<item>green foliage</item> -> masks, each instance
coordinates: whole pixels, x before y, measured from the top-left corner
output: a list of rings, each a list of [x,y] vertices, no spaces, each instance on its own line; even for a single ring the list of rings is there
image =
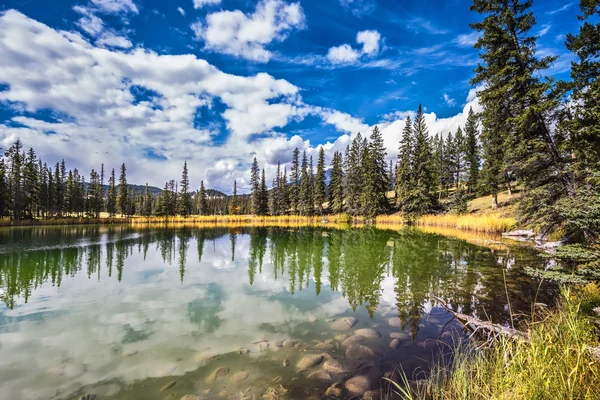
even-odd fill
[[[126,167],[124,162],[121,166],[119,182],[117,189],[117,205],[118,209],[122,216],[127,215],[128,211],[129,198],[128,193],[127,186],[126,171]]]
[[[344,176],[342,162],[342,154],[339,152],[335,152],[333,158],[331,166],[331,172],[329,188],[329,211],[334,214],[339,214],[343,212],[344,202],[344,195],[343,182]]]
[[[187,160],[184,163],[181,182],[180,183],[180,194],[178,200],[177,208],[178,212],[181,216],[185,217],[191,214],[192,210],[192,197],[189,191],[189,178],[187,164]]]
[[[319,149],[319,153],[317,165],[316,175],[314,185],[314,201],[316,208],[316,210],[319,215],[323,214],[323,204],[326,200],[326,193],[325,170],[325,155],[323,145]]]
[[[477,190],[479,182],[479,173],[481,160],[480,151],[480,147],[478,141],[478,124],[476,115],[470,107],[465,127],[465,139],[464,143],[465,159],[467,171],[467,184],[469,193],[475,193]]]

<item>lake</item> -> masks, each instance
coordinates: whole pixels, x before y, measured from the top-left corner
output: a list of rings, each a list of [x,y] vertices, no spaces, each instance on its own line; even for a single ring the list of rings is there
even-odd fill
[[[410,229],[388,230],[369,228],[334,229],[322,228],[187,228],[99,226],[0,228],[0,386],[2,399],[79,399],[83,394],[96,394],[98,399],[179,399],[186,395],[198,395],[188,399],[318,399],[333,383],[342,382],[343,399],[352,397],[355,386],[380,387],[379,377],[401,369],[412,379],[424,378],[435,355],[449,353],[452,345],[466,339],[461,328],[433,297],[443,298],[456,311],[509,325],[511,313],[529,315],[533,301],[552,304],[557,289],[527,276],[522,267],[543,268],[548,261],[529,249],[505,246],[480,247],[460,240]],[[368,378],[345,386],[343,382],[355,375]]]

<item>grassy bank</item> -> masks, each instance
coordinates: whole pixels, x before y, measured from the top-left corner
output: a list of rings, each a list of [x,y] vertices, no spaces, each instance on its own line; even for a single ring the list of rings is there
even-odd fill
[[[407,386],[395,383],[391,390],[405,399],[420,400],[496,399],[508,400],[529,399],[600,399],[600,363],[593,358],[590,348],[598,345],[598,337],[591,319],[586,313],[600,304],[600,289],[594,284],[589,284],[575,296],[573,290],[564,290],[562,303],[556,310],[539,312],[529,327],[529,341],[516,342],[505,339],[497,341],[491,349],[477,350],[469,345],[459,346],[455,351],[454,364],[450,366],[440,364],[434,367],[429,378],[411,390],[403,389]]]
[[[425,215],[416,219],[413,223],[418,226],[447,228],[468,231],[488,233],[500,233],[508,231],[514,228],[517,224],[516,218],[510,217],[506,217],[499,214],[491,214],[487,213],[483,215],[479,214],[469,214],[457,215],[453,214]],[[388,216],[380,216],[376,218],[376,223],[381,226],[402,224],[404,221],[404,217],[400,215],[390,215]]]
[[[23,226],[39,226],[62,225],[84,225],[107,224],[120,224],[129,222],[129,218],[109,217],[94,218],[84,217],[57,217],[53,218],[38,218],[19,220],[12,220],[5,218],[0,218],[0,227]]]

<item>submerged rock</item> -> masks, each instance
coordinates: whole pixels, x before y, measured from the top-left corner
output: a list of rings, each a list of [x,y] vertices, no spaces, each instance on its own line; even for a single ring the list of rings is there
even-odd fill
[[[179,400],[203,400],[203,397],[202,397],[198,395],[194,395],[188,394],[190,395],[185,395]]]
[[[358,395],[362,394],[369,390],[371,386],[371,379],[367,376],[363,375],[359,375],[349,379],[345,382],[344,386],[351,394]]]
[[[173,364],[171,364],[161,368],[158,372],[158,376],[160,377],[164,377],[172,375],[173,372],[177,369],[177,365]]]
[[[363,400],[382,400],[381,389],[377,389],[375,390],[370,390],[364,393],[363,398]]]
[[[321,370],[310,373],[308,376],[309,379],[314,379],[328,382],[332,380],[331,375],[326,371]]]
[[[283,347],[283,340],[279,340],[275,341],[275,346],[279,348]]]
[[[324,396],[326,398],[331,397],[336,398],[338,399],[342,397],[343,392],[341,388],[333,387],[334,386],[330,387],[325,391]]]
[[[95,394],[86,394],[82,396],[81,395],[80,400],[96,400],[97,395]]]
[[[390,342],[389,347],[393,349],[397,349],[397,348],[400,344],[400,340],[398,339],[394,339]]]
[[[390,338],[404,340],[410,339],[410,336],[407,334],[403,332],[394,332],[390,333]]]
[[[220,354],[213,352],[209,352],[205,351],[197,354],[196,354],[195,358],[194,358],[196,362],[200,363],[204,363],[210,361],[218,359],[220,356]]]
[[[388,324],[393,327],[401,327],[402,324],[400,318],[397,317],[393,317],[388,319]]]
[[[334,337],[334,339],[340,342],[342,342],[348,338],[350,336],[346,334],[339,334]]]
[[[319,343],[313,347],[314,349],[327,351],[332,350],[335,346],[332,344],[323,343]]]
[[[344,340],[341,344],[343,346],[348,346],[355,343],[362,342],[366,339],[362,336],[358,335],[353,335]]]
[[[350,359],[358,360],[365,359],[373,359],[377,357],[376,352],[372,349],[366,346],[358,344],[351,344],[346,350],[346,357]]]
[[[358,335],[364,337],[364,338],[374,340],[380,338],[381,336],[378,332],[373,329],[369,328],[362,328],[364,329],[359,329],[354,332],[355,335]]]
[[[359,320],[354,317],[344,317],[346,318],[339,319],[332,323],[332,329],[337,330],[346,330],[352,328],[358,321]]]
[[[338,361],[332,358],[327,360],[326,360],[323,365],[323,369],[331,373],[342,373],[346,372],[346,370],[342,364]]]
[[[235,383],[240,383],[244,381],[248,378],[249,374],[247,371],[241,371],[231,376],[230,381],[230,382]]]
[[[164,385],[160,390],[161,392],[165,391],[171,388],[176,385],[176,381],[172,381]]]
[[[285,340],[282,342],[282,346],[286,348],[289,348],[294,347],[295,342],[291,340]]]
[[[259,350],[262,352],[266,351],[269,347],[269,343],[267,342],[262,342],[258,343]]]
[[[283,362],[283,367],[288,367],[290,365],[290,361],[287,359],[286,358]]]
[[[214,383],[218,377],[220,377],[228,375],[230,371],[228,367],[221,367],[211,373],[206,379],[206,383]]]
[[[308,355],[304,357],[298,362],[297,367],[300,370],[304,370],[318,365],[323,361],[324,357],[323,355]]]

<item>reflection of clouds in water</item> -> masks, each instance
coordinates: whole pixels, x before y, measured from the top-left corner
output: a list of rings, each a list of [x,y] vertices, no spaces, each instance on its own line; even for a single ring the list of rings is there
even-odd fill
[[[19,305],[13,310],[1,309],[4,318],[42,315],[34,321],[22,320],[4,327],[0,333],[0,380],[4,397],[12,399],[27,399],[48,398],[58,390],[66,395],[80,387],[115,378],[127,383],[140,379],[168,374],[181,375],[198,367],[193,355],[201,351],[228,352],[262,337],[261,324],[276,326],[280,333],[270,336],[284,339],[292,327],[314,315],[325,317],[349,310],[348,302],[337,292],[330,303],[321,305],[320,310],[303,312],[292,306],[294,299],[287,291],[289,279],[286,273],[274,279],[273,268],[267,252],[262,269],[252,287],[248,286],[249,236],[238,236],[236,244],[236,260],[232,262],[229,237],[225,236],[212,241],[206,241],[201,265],[195,256],[196,242],[190,239],[183,284],[176,260],[170,266],[162,262],[159,250],[151,245],[145,261],[136,248],[126,259],[121,283],[117,282],[114,266],[112,278],[108,277],[104,250],[99,284],[94,274],[89,280],[83,271],[73,277],[64,277],[59,290],[47,283],[34,291],[26,304]],[[191,315],[198,304],[201,318],[195,320]],[[210,287],[222,288],[218,295],[210,294]],[[218,326],[208,326],[213,321],[219,321]]]

